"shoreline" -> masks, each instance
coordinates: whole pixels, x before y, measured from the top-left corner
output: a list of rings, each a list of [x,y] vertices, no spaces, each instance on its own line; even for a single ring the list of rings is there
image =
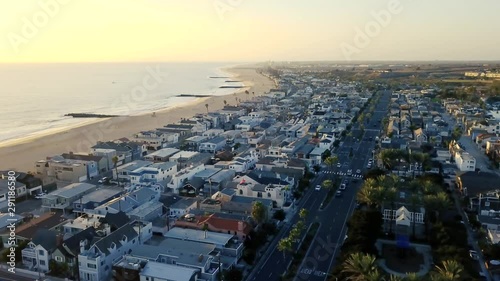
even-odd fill
[[[69,128],[61,128],[52,130],[44,134],[9,140],[0,143],[0,158],[4,160],[0,165],[0,170],[11,169],[25,172],[32,171],[36,161],[59,154],[71,152],[89,154],[91,146],[95,145],[98,141],[109,141],[124,138],[129,138],[138,132],[156,129],[170,123],[175,123],[184,118],[189,118],[199,113],[203,113],[207,111],[205,104],[208,104],[208,110],[213,111],[223,108],[225,99],[228,105],[236,103],[232,96],[242,100],[248,100],[245,90],[252,91],[258,96],[268,92],[275,87],[274,81],[256,72],[256,67],[243,65],[220,68],[220,70],[231,74],[234,80],[238,79],[244,86],[227,95],[214,96],[192,100],[187,103],[173,106],[154,111],[155,117],[151,116],[153,111],[133,116],[106,118],[95,120]]]

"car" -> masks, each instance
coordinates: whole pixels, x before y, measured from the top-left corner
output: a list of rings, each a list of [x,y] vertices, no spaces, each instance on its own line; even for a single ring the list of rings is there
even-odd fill
[[[317,191],[321,190],[321,185],[316,185],[315,190]]]
[[[342,166],[341,163],[337,163],[337,167],[340,168]]]
[[[345,190],[346,189],[346,185],[344,183],[342,184],[341,184],[339,189],[341,190]]]
[[[335,195],[336,197],[340,197],[342,194],[342,193],[340,190],[336,192]]]
[[[352,169],[350,169],[347,171],[347,174],[349,177],[352,173]]]
[[[359,170],[358,168],[356,171],[357,174],[360,174],[361,172],[360,168]]]
[[[479,257],[476,251],[472,250],[469,250],[469,256],[474,260],[478,260],[479,258]]]

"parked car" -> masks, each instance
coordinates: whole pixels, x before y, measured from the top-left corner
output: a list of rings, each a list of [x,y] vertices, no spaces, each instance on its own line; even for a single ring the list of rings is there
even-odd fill
[[[341,190],[345,190],[346,189],[346,185],[344,183],[342,184],[341,185],[339,189]]]
[[[478,260],[479,258],[476,251],[472,250],[469,250],[469,254],[472,259],[474,260]]]
[[[321,185],[316,185],[315,190],[317,191],[321,190]]]

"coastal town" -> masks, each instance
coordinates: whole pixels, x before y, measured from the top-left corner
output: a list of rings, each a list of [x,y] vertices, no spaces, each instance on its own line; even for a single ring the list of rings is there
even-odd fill
[[[193,281],[242,280],[500,280],[500,112],[500,87],[497,68],[481,64],[471,66],[353,65],[298,63],[267,63],[258,66],[255,71],[273,81],[276,87],[262,94],[247,87],[238,95],[223,96],[224,107],[214,110],[208,102],[196,115],[149,130],[138,129],[133,135],[94,142],[88,151],[64,151],[33,160],[31,170],[0,171],[0,234],[3,244],[2,260],[9,262],[10,237],[15,236],[15,256],[16,280],[148,281],[157,280]],[[9,214],[9,179],[15,176],[15,214]],[[161,114],[151,114],[151,122],[162,122]],[[0,270],[0,279],[9,277],[6,266]],[[15,234],[9,229],[15,220]],[[442,275],[453,279],[437,279]]]

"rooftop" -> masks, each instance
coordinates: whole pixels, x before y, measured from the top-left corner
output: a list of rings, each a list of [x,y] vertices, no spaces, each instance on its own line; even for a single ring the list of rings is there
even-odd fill
[[[72,198],[78,195],[88,191],[96,188],[96,186],[92,184],[84,183],[74,183],[61,188],[54,191],[47,195],[48,196],[56,196],[66,198]]]
[[[197,271],[198,270],[194,269],[172,265],[161,263],[149,261],[144,267],[139,275],[160,279],[158,280],[165,280],[165,276],[168,275],[168,280],[177,281],[190,281],[194,275],[196,275]]]
[[[75,202],[77,202],[82,204],[86,204],[90,202],[96,202],[98,203],[120,195],[123,191],[119,189],[106,188],[102,188],[85,195]]]
[[[219,245],[223,246],[227,244],[234,236],[230,234],[211,232],[207,232],[205,238],[205,232],[201,230],[186,229],[175,227],[168,231],[165,235],[165,237],[170,238],[198,242]]]

